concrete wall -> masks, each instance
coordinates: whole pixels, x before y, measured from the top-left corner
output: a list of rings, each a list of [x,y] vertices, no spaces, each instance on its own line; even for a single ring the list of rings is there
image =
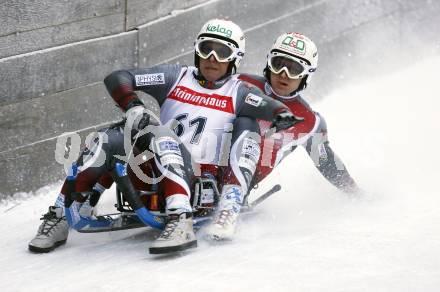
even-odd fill
[[[425,0],[410,1],[372,0],[277,0],[267,1],[245,0],[239,1],[227,0],[209,1],[195,0],[179,1],[103,0],[53,1],[10,0],[1,2],[0,11],[0,106],[0,192],[5,196],[15,192],[33,190],[63,177],[62,167],[54,159],[56,138],[64,132],[75,131],[83,136],[94,129],[104,126],[120,117],[120,113],[114,106],[103,87],[102,78],[115,69],[150,66],[163,62],[193,64],[193,38],[204,22],[213,17],[228,17],[236,22],[245,30],[247,37],[247,52],[240,71],[261,73],[267,51],[278,34],[285,31],[298,31],[306,34],[316,41],[320,54],[320,64],[309,93],[319,96],[353,80],[360,79],[402,66],[439,51],[440,43],[436,29],[440,23],[440,2]]]

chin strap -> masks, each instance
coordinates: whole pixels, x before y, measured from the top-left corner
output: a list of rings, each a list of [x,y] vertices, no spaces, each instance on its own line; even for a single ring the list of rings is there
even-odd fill
[[[229,79],[231,75],[232,74],[227,73],[224,75],[218,80],[214,81],[210,81],[206,80],[204,76],[201,74],[199,69],[198,68],[197,73],[195,72],[194,71],[193,75],[196,80],[198,80],[199,83],[202,87],[210,89],[215,89],[219,88],[225,84]]]

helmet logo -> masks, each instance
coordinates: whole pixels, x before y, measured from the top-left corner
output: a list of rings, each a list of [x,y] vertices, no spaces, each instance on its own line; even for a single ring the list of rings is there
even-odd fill
[[[298,50],[301,55],[305,54],[305,42],[291,36],[286,36],[284,40],[282,42],[283,45],[286,45],[296,50],[297,52]]]
[[[225,28],[220,26],[220,25],[215,26],[213,25],[209,25],[208,23],[207,30],[207,31],[214,32],[218,32],[224,34],[225,36],[230,38],[232,35],[232,30],[229,30]]]

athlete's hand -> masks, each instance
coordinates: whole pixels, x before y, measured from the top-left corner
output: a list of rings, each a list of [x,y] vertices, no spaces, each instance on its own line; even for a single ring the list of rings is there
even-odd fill
[[[277,132],[283,130],[287,129],[293,126],[298,123],[302,122],[305,118],[298,117],[292,114],[291,112],[287,111],[282,111],[276,115],[274,119],[271,127],[275,127]]]
[[[150,122],[150,116],[145,107],[143,106],[135,106],[131,108],[126,112],[126,118],[129,128],[131,125],[131,129],[136,131],[138,132],[142,130],[148,126]]]

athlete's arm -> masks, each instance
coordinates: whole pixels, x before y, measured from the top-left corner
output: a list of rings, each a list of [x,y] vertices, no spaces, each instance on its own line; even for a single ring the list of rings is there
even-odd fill
[[[308,140],[304,146],[307,152],[314,162],[316,167],[325,178],[332,184],[342,191],[349,193],[353,193],[359,191],[359,189],[356,183],[341,160],[332,149],[329,144],[327,133],[327,127],[324,119],[321,116],[321,123],[316,134]]]
[[[275,127],[279,130],[289,128],[297,122],[296,118],[291,112],[289,108],[281,102],[266,95],[260,90],[255,87],[246,85],[243,82],[239,87],[237,95],[237,116],[245,116],[262,120],[273,122]]]
[[[117,104],[124,112],[137,105],[144,105],[135,92],[136,91],[142,91],[148,94],[157,100],[160,105],[164,102],[165,98],[185,69],[186,68],[178,65],[159,65],[154,67],[145,69],[117,70],[113,72],[104,79],[104,83],[111,96]]]

